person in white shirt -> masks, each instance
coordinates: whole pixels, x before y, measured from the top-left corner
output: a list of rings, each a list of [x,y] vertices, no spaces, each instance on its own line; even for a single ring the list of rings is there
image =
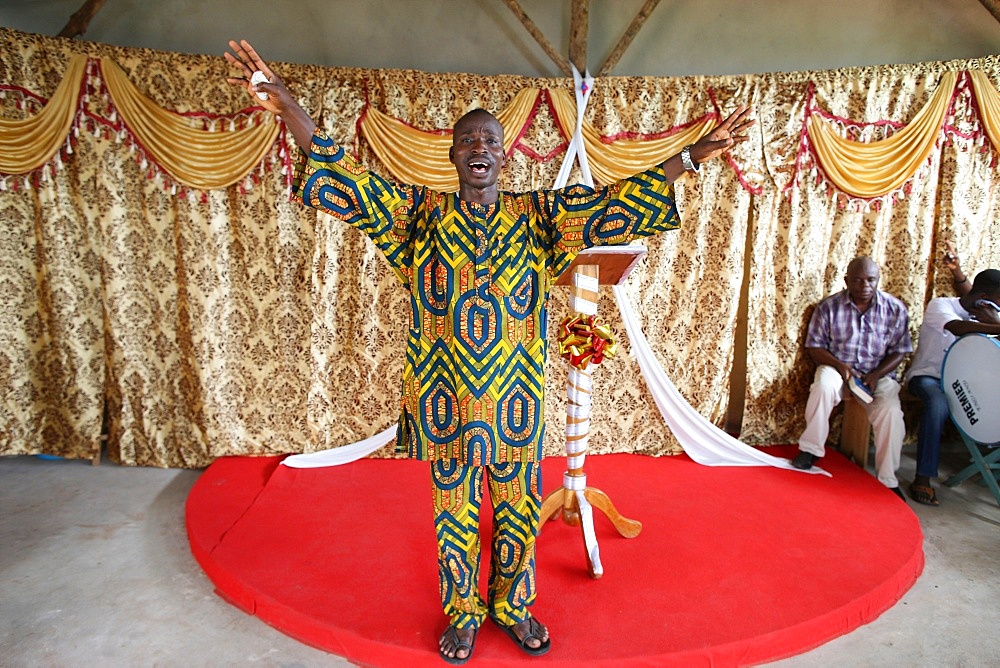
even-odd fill
[[[918,433],[917,462],[916,474],[909,490],[911,498],[919,503],[936,506],[940,503],[930,480],[938,476],[942,430],[950,414],[945,394],[941,386],[941,370],[946,351],[958,337],[971,333],[1000,334],[1000,269],[987,269],[977,274],[970,290],[961,297],[941,297],[933,299],[928,303],[919,331],[917,349],[905,380],[908,390],[922,402],[923,406]]]

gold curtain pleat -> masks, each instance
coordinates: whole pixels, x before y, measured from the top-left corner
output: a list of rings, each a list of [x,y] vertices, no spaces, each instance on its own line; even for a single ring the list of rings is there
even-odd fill
[[[42,111],[28,119],[16,120],[0,118],[0,172],[11,174],[23,174],[39,168],[48,162],[56,153],[65,141],[77,110],[78,97],[88,58],[82,54],[73,54],[70,59],[66,72],[55,92]]]
[[[131,82],[123,70],[113,60],[102,58],[102,69],[110,94],[124,122],[153,160],[159,164],[176,181],[186,186],[203,190],[222,189],[239,182],[260,162],[274,144],[280,128],[279,124],[271,121],[231,131],[211,132],[191,127],[189,119],[164,109],[150,100]]]
[[[972,82],[974,91],[980,112],[980,119],[995,150],[1000,150],[1000,96],[987,75],[979,70],[970,70],[969,72]]]
[[[368,108],[360,125],[362,133],[378,157],[399,182],[424,185],[436,190],[449,192],[458,190],[459,185],[454,165],[447,159],[452,140],[452,133],[422,131],[412,127],[373,108]],[[508,105],[496,115],[504,130],[504,150],[509,151],[529,120],[539,94],[538,88],[527,88],[519,91]]]
[[[714,119],[707,118],[676,134],[656,139],[622,139],[611,142],[603,141],[600,134],[587,120],[583,124],[582,131],[589,167],[596,182],[606,184],[619,180],[660,163],[669,157],[680,152],[685,145],[693,143],[709,131],[714,124]],[[569,133],[575,128],[577,115],[575,101],[566,89],[552,89],[549,93],[560,124]]]
[[[890,193],[899,188],[913,175],[928,156],[933,148],[947,111],[957,76],[955,72],[946,72],[942,76],[935,94],[906,127],[886,139],[864,143],[840,137],[832,123],[817,113],[812,114],[809,121],[809,133],[821,165],[828,178],[841,190],[857,197],[878,197]]]

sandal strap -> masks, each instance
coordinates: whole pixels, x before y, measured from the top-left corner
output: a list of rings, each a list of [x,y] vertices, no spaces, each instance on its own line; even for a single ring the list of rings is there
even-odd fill
[[[534,617],[530,617],[528,620],[529,625],[528,627],[528,631],[520,640],[521,647],[529,647],[526,642],[530,639],[535,639],[541,641],[541,638],[536,633],[539,629],[540,625]]]
[[[458,636],[456,627],[453,625],[449,625],[444,634],[445,636],[449,636],[448,639],[455,647],[456,652],[460,649],[466,649],[471,651],[473,649],[473,645],[468,642],[463,640]]]

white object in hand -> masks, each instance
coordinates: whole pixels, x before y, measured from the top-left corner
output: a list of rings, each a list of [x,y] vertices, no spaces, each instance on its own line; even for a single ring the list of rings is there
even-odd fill
[[[255,85],[261,83],[270,83],[266,76],[262,71],[258,70],[253,73],[251,77],[250,82]],[[269,96],[266,92],[256,92],[258,98],[262,100],[267,100]]]

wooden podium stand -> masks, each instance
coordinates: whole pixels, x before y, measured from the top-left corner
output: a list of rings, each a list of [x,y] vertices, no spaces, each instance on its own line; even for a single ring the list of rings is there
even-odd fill
[[[540,514],[542,523],[561,515],[565,523],[572,526],[581,526],[589,574],[593,578],[600,578],[603,574],[593,521],[593,506],[603,512],[623,537],[632,538],[640,533],[642,526],[640,522],[624,518],[615,508],[608,495],[598,489],[587,486],[587,478],[583,469],[589,436],[589,425],[591,401],[591,376],[594,364],[583,370],[571,366],[567,392],[567,415],[566,438],[567,466],[562,487],[550,492],[543,500]],[[570,312],[596,316],[599,284],[614,285],[622,283],[647,250],[641,246],[603,246],[588,249],[580,253],[567,271],[561,275],[555,285],[571,285]]]

